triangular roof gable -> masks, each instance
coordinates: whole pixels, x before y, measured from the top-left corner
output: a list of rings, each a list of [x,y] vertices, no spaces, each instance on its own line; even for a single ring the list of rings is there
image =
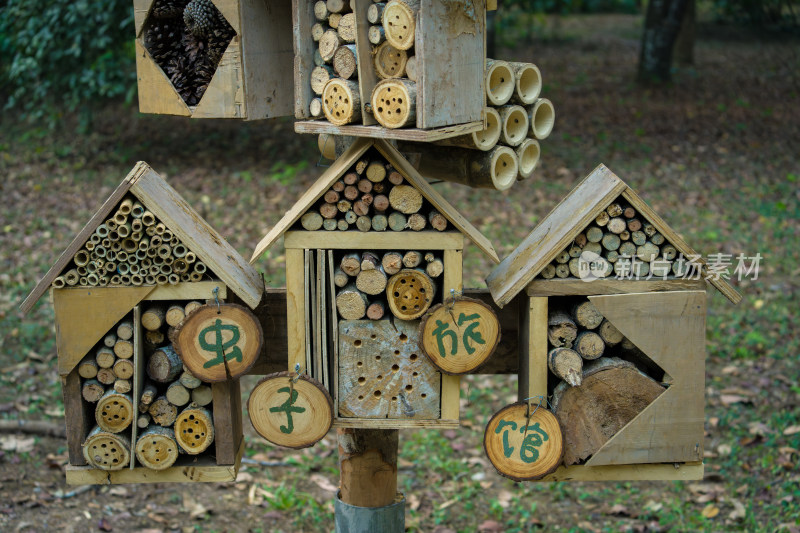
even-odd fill
[[[411,185],[418,189],[424,198],[448,219],[455,228],[466,236],[491,259],[496,263],[500,262],[491,242],[470,223],[426,181],[403,156],[391,145],[383,139],[371,139],[363,138],[355,141],[320,177],[301,197],[275,226],[267,234],[258,244],[251,258],[252,263],[298,221],[303,214],[332,186],[334,182],[347,172],[356,161],[372,146],[398,170]]]
[[[181,196],[144,162],[138,163],[74,239],[21,305],[20,309],[26,314],[48,289],[56,277],[60,274],[97,228],[117,207],[120,201],[129,193],[133,195],[162,222],[215,274],[250,307],[256,307],[263,293],[263,281],[257,271],[242,258],[230,244],[202,219]]]
[[[501,307],[507,304],[524,288],[607,207],[621,195],[645,218],[685,257],[699,255],[623,181],[602,164],[596,168],[563,199],[522,242],[519,246],[494,269],[486,280],[494,301]],[[709,282],[713,285],[734,304],[741,300],[741,296],[726,280],[710,278]],[[700,258],[704,272],[708,265]]]

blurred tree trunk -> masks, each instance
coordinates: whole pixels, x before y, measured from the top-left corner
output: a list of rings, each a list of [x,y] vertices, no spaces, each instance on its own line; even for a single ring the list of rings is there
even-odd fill
[[[639,82],[650,83],[665,83],[670,81],[673,49],[687,5],[690,0],[651,0],[648,5],[642,42],[638,76]]]
[[[498,0],[497,10],[489,11],[487,13],[487,18],[486,23],[487,27],[486,50],[486,58],[496,58],[496,13],[501,7],[501,0]]]
[[[688,0],[684,13],[679,32],[675,44],[673,52],[673,58],[676,64],[681,65],[694,65],[694,46],[696,35],[696,0]]]

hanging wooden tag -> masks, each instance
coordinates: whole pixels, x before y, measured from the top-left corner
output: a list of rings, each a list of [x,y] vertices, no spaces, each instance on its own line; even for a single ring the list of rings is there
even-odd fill
[[[434,306],[424,317],[419,327],[420,343],[422,350],[432,363],[436,367],[443,373],[456,375],[470,372],[482,365],[494,351],[500,340],[500,325],[497,316],[489,306],[477,299],[461,298],[456,300]]]
[[[171,337],[174,348],[191,374],[205,382],[219,382],[240,377],[251,368],[260,354],[263,340],[263,332],[259,322],[249,309],[239,305],[214,303],[197,308],[180,323]]]
[[[297,449],[312,446],[326,435],[333,423],[333,403],[330,395],[318,381],[304,374],[298,375],[292,372],[279,372],[264,377],[253,390],[248,401],[248,411],[251,422],[256,431],[267,440],[277,445]]]
[[[530,406],[525,402],[518,402],[505,407],[495,414],[488,423],[484,434],[483,445],[487,457],[501,475],[517,481],[537,480],[556,470],[562,461],[564,450],[562,434],[558,420],[552,413],[543,407]]]

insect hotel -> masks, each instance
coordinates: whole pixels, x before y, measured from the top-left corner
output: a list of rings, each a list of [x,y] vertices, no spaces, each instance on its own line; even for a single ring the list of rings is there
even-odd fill
[[[253,255],[255,261],[283,235],[286,252],[288,371],[316,379],[330,395],[334,426],[358,428],[458,427],[459,410],[459,376],[444,373],[427,359],[420,342],[420,320],[430,309],[450,300],[458,301],[462,291],[462,251],[467,237],[495,262],[499,261],[492,244],[455,210],[387,141],[362,139],[347,149],[260,242]],[[275,415],[285,422],[286,416],[271,410],[279,399],[270,400],[256,388],[249,401],[251,421],[262,436],[275,442],[275,435],[267,428]]]
[[[146,164],[140,161],[106,201],[20,306],[26,313],[49,289],[54,307],[58,366],[63,388],[69,460],[66,479],[70,484],[181,481],[227,481],[235,479],[243,447],[239,381],[234,379],[246,371],[260,352],[260,325],[251,322],[247,308],[257,306],[265,289],[260,275],[165,182]],[[200,349],[173,349],[190,345],[180,338],[187,335],[196,339]],[[232,321],[243,325],[232,334]],[[246,305],[229,305],[231,298]],[[224,346],[228,353],[218,354]]]
[[[534,477],[548,480],[673,479],[702,479],[707,280],[734,304],[742,297],[723,279],[713,276],[698,254],[623,181],[601,165],[581,182],[486,279],[493,298],[502,307],[520,296],[519,336],[519,393],[523,403],[517,408],[530,413],[530,405],[545,407],[549,403],[563,434],[563,467],[557,460]],[[506,475],[515,479],[532,479],[528,467],[515,456],[503,456],[504,444],[498,440],[505,429],[496,423],[488,427],[484,441],[489,457],[502,463]]]
[[[290,5],[288,1],[196,0],[134,0],[136,38],[135,44],[140,112],[177,115],[195,118],[235,118],[251,120],[290,115],[292,107],[292,92],[284,89],[285,82],[279,73],[291,72],[293,60]]]

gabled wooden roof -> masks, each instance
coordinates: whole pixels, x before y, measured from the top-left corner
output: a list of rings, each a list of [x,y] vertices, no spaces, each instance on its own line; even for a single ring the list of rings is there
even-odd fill
[[[606,167],[601,164],[564,198],[560,204],[525,238],[519,246],[492,271],[486,281],[494,300],[501,307],[508,303],[522,290],[562,251],[612,202],[621,196],[658,230],[676,249],[686,257],[699,255],[623,181]],[[712,277],[708,281],[735,305],[741,300],[741,295],[725,280]],[[704,273],[707,268],[707,262],[700,260]]]
[[[427,200],[453,224],[455,228],[467,237],[491,259],[496,263],[501,262],[490,241],[470,223],[428,183],[404,157],[390,144],[382,139],[371,139],[363,138],[356,141],[343,153],[301,197],[284,216],[267,234],[258,244],[250,261],[252,263],[276,242],[284,233],[290,229],[309,208],[332,186],[334,182],[347,172],[351,167],[370,147],[374,146],[382,156],[398,170],[410,184],[418,189],[423,196]]]
[[[20,309],[26,314],[48,289],[54,280],[64,269],[100,224],[107,219],[127,193],[132,194],[163,223],[215,274],[233,291],[253,309],[257,306],[264,291],[264,283],[257,271],[241,257],[229,243],[201,218],[181,196],[144,162],[139,162],[83,228],[21,305]]]

